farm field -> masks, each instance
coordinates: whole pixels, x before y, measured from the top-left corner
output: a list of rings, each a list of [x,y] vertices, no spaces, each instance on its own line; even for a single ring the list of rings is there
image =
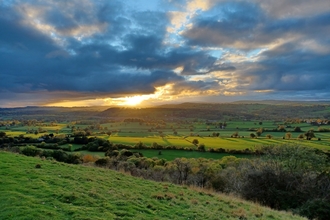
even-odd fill
[[[139,152],[140,152],[146,157],[151,158],[156,157],[160,159],[165,159],[168,161],[174,160],[176,158],[184,158],[182,157],[191,158],[199,158],[216,159],[220,159],[226,156],[230,156],[232,154],[224,153],[219,153],[203,152],[193,151],[173,150],[161,150],[161,154],[159,154],[159,150],[147,149],[143,150],[133,150]],[[250,158],[253,156],[251,155],[245,155],[235,154],[235,157],[240,158]]]
[[[136,178],[110,170],[76,165],[72,165],[30,157],[0,151],[0,175],[7,177],[0,180],[0,191],[1,195],[0,208],[0,219],[100,219],[231,219],[243,218],[248,219],[296,219],[305,219],[286,212],[275,211],[256,204],[244,201],[236,198],[199,189],[191,189],[186,186],[180,186],[168,183],[160,183]],[[35,168],[36,164],[40,164],[40,169]]]
[[[18,125],[7,127],[0,127],[0,131],[4,131],[8,137],[16,137],[21,135],[32,138],[40,138],[45,134],[54,133],[55,137],[60,136],[72,135],[76,130],[83,131],[89,128],[91,132],[90,137],[95,137],[107,140],[114,144],[123,144],[133,146],[140,142],[149,147],[156,143],[162,146],[174,146],[182,148],[186,148],[197,149],[197,145],[192,143],[196,138],[199,144],[203,144],[207,150],[222,148],[226,150],[246,150],[244,149],[254,150],[260,146],[265,145],[296,144],[307,146],[327,151],[330,150],[330,132],[318,132],[319,126],[312,125],[307,123],[291,124],[286,132],[276,132],[271,131],[278,126],[283,125],[283,122],[263,121],[262,123],[250,121],[228,121],[225,129],[221,129],[213,125],[207,125],[202,121],[197,122],[179,123],[154,124],[131,122],[118,122],[99,124],[97,128],[90,129],[89,124],[77,124],[73,126],[71,122],[64,123],[60,123],[50,126],[22,126]],[[309,130],[314,130],[315,137],[311,140],[301,139],[296,138]],[[258,138],[251,138],[250,134],[261,128],[265,130]],[[293,127],[300,127],[302,132],[293,132]],[[79,145],[73,144],[72,150],[79,148]],[[330,125],[322,125],[321,128],[329,129]],[[43,131],[43,133],[33,133],[38,130]],[[290,138],[285,137],[287,133],[291,134]],[[238,134],[236,138],[230,137],[234,134]],[[212,136],[218,132],[218,137]],[[272,138],[268,138],[269,134]]]
[[[226,156],[231,156],[231,154],[227,153],[222,153],[200,152],[196,151],[174,150],[161,150],[161,155],[158,154],[160,150],[150,149],[134,149],[133,152],[138,152],[142,153],[144,157],[153,158],[166,159],[167,161],[171,161],[177,158],[197,158],[216,159],[220,159]],[[78,153],[82,155],[92,155],[97,157],[100,158],[104,157],[104,152],[94,152],[86,151],[82,150],[84,151],[72,152],[73,153]],[[233,155],[238,158],[252,158],[253,156],[252,155],[238,154]]]

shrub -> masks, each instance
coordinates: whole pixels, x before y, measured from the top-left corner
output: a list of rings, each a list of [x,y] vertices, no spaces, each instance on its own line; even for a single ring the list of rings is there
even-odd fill
[[[68,154],[62,150],[55,150],[51,152],[53,153],[52,154],[51,156],[56,160],[62,162],[66,162],[68,158]]]
[[[84,163],[94,162],[98,160],[99,159],[95,156],[88,154],[86,155],[84,155],[82,159]]]
[[[120,156],[128,157],[133,156],[133,153],[131,151],[124,149],[120,151]]]
[[[272,135],[271,134],[267,134],[266,136],[268,139],[272,139]]]
[[[198,151],[205,152],[206,150],[205,146],[202,142],[201,145],[200,143],[197,149]]]
[[[109,160],[109,158],[101,158],[97,160],[96,159],[95,164],[98,166],[106,166],[108,164]]]
[[[119,151],[117,150],[108,150],[105,154],[105,156],[112,157],[117,157],[119,155]]]
[[[139,141],[139,142],[135,144],[134,148],[141,149],[143,149],[147,147],[142,143],[144,142]]]
[[[81,164],[83,161],[81,155],[79,153],[76,153],[72,154],[68,154],[67,159],[65,162],[67,163],[74,164]]]
[[[314,199],[316,200],[311,200],[307,202],[298,209],[298,214],[299,214],[308,218],[308,219],[312,219],[325,220],[329,219],[330,213],[330,202],[324,199]]]
[[[223,148],[217,148],[219,149],[215,149],[215,151],[221,153],[225,153],[227,151]]]
[[[21,153],[27,156],[37,156],[41,154],[42,152],[42,151],[34,146],[29,146],[25,147],[21,149]]]

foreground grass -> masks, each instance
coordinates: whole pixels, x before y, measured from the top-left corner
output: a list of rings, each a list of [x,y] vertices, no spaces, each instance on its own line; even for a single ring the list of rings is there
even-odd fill
[[[38,158],[33,158],[5,152],[0,152],[0,192],[1,196],[0,205],[0,219],[131,219],[302,219],[289,213],[279,212],[234,198],[202,191],[198,191],[185,187],[164,183],[158,183],[129,176],[125,174],[99,168],[76,165],[70,165],[53,161],[43,161]],[[35,168],[35,164],[41,164],[41,169]]]

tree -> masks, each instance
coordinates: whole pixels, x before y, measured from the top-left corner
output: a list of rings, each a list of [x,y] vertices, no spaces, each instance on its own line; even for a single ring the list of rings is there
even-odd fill
[[[285,138],[287,139],[291,139],[292,138],[292,134],[289,132],[285,134]]]
[[[197,149],[198,151],[205,152],[206,151],[205,144],[201,143],[201,145],[200,143]]]
[[[281,132],[286,132],[286,130],[284,126],[283,125],[279,125],[281,126],[278,126],[277,130]]]
[[[239,136],[239,135],[237,131],[235,133],[230,136],[236,138]]]
[[[6,133],[2,131],[0,133],[0,138],[6,137]]]
[[[144,142],[138,141],[140,142],[136,143],[134,147],[137,149],[142,149],[147,147],[142,143]]]
[[[296,132],[301,132],[302,131],[300,127],[295,127],[293,131]]]
[[[253,164],[242,180],[243,187],[241,192],[243,197],[250,200],[259,202],[272,208],[281,209],[298,209],[307,202],[323,198],[323,203],[319,205],[330,203],[325,198],[329,198],[329,192],[328,188],[329,184],[330,176],[324,172],[328,167],[326,154],[318,152],[311,148],[294,145],[284,145],[280,146],[264,147],[262,150],[265,154],[262,160],[260,159],[251,161]]]
[[[305,136],[307,140],[312,140],[310,139],[315,138],[315,135],[313,130],[311,130],[307,131],[304,135]]]
[[[303,139],[304,137],[303,133],[302,135],[301,133],[298,137],[298,139]]]
[[[253,133],[251,133],[250,136],[251,138],[255,138],[257,136]]]
[[[260,128],[256,131],[256,134],[259,138],[264,131],[264,128]]]
[[[259,129],[257,132],[256,130],[256,134],[259,138],[260,137],[262,133]]]
[[[195,139],[191,142],[196,146],[200,143],[199,142],[198,139]]]
[[[181,184],[186,182],[188,178],[188,175],[191,171],[191,165],[188,159],[186,158],[176,158],[173,162],[173,164],[177,172],[178,178],[177,177],[178,184]]]
[[[266,136],[268,139],[272,139],[272,135],[271,134],[267,134]]]

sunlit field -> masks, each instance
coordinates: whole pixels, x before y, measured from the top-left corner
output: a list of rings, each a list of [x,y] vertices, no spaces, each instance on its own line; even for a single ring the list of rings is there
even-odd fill
[[[193,144],[193,140],[197,139],[199,144],[204,144],[206,149],[216,149],[220,148],[232,150],[242,150],[246,149],[253,150],[258,147],[264,145],[296,144],[308,146],[324,150],[330,150],[330,132],[318,132],[319,127],[305,123],[297,124],[291,124],[289,128],[284,132],[275,132],[271,131],[283,122],[264,121],[262,123],[250,121],[228,121],[225,129],[221,129],[212,125],[207,125],[203,121],[198,122],[190,122],[186,124],[169,123],[158,125],[154,122],[153,124],[132,122],[119,122],[100,124],[98,129],[90,129],[91,133],[90,137],[96,137],[108,140],[114,144],[118,143],[133,146],[141,141],[145,145],[150,147],[155,143],[162,146],[175,146],[183,148],[197,149],[197,145]],[[38,138],[46,134],[52,133],[56,136],[61,135],[69,135],[78,129],[83,130],[89,128],[87,124],[74,124],[70,123],[60,123],[50,126],[22,126],[18,125],[7,127],[1,127],[0,130],[4,131],[10,137],[15,137],[21,135],[25,137]],[[311,140],[307,140],[303,138],[298,139],[298,135],[302,135],[307,131],[313,129],[316,137]],[[251,133],[255,133],[258,128],[262,128],[266,130],[259,137],[251,138]],[[302,132],[293,132],[293,128],[299,126]],[[330,128],[330,125],[322,125],[322,128]],[[286,137],[286,133],[291,133],[290,138]],[[43,131],[43,133],[33,133],[38,130]],[[238,137],[231,137],[234,133]],[[106,133],[111,131],[111,135]],[[213,135],[218,132],[218,136]]]
[[[0,152],[0,175],[7,177],[1,179],[0,219],[92,219],[236,219],[242,216],[249,219],[261,219],[257,216],[262,216],[262,219],[305,219],[285,212],[275,211],[250,202],[243,201],[234,197],[203,190],[195,190],[188,187],[167,183],[161,183],[132,177],[128,175],[110,170],[78,165],[71,165],[58,162],[4,152]],[[40,169],[35,168],[36,164],[41,165]]]

